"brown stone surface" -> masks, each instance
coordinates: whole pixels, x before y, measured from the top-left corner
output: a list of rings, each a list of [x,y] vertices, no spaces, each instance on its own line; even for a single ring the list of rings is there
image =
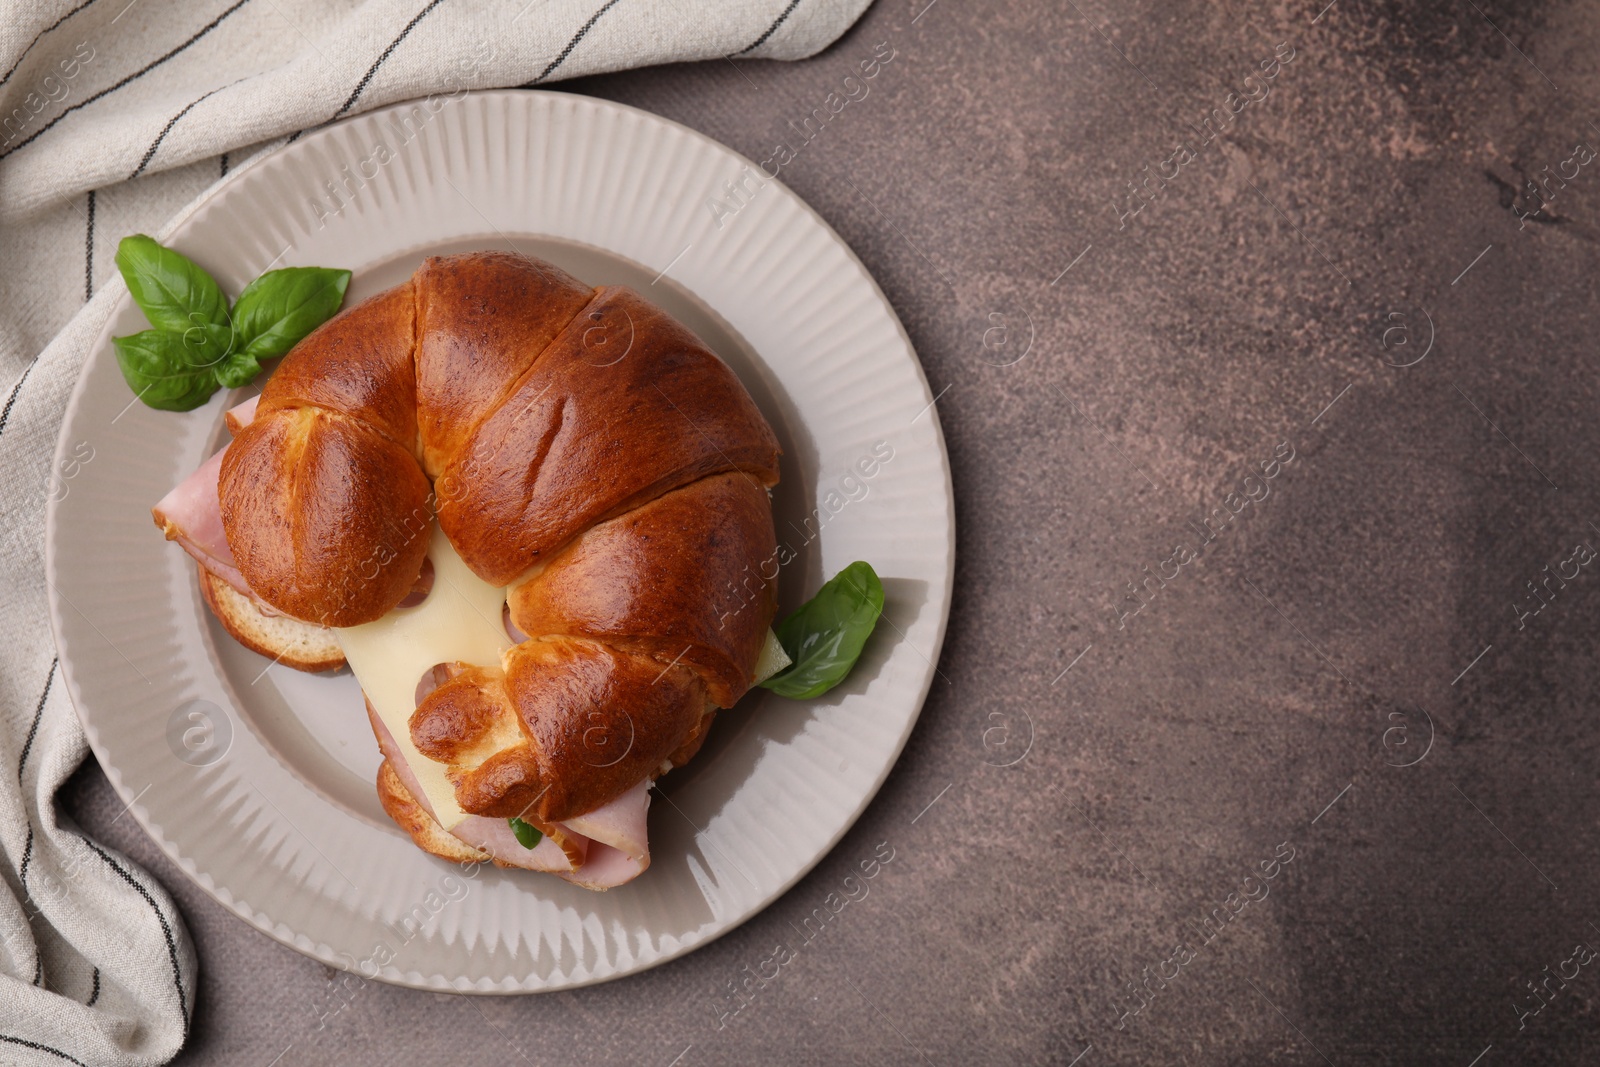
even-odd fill
[[[1594,8],[1578,5],[1342,1],[1253,5],[937,1],[881,0],[839,45],[807,64],[711,63],[589,79],[567,87],[664,113],[761,160],[882,40],[895,50],[881,74],[782,173],[861,256],[902,316],[935,388],[954,469],[960,533],[956,596],[938,682],[901,761],[855,830],[792,892],[736,932],[678,961],[604,986],[542,997],[473,1000],[369,985],[348,997],[336,973],[239,923],[160,857],[91,766],[76,779],[66,801],[89,829],[146,864],[178,895],[198,944],[203,983],[186,1064],[1035,1064],[1575,1064],[1595,1057],[1600,959],[1537,1004],[1522,983],[1557,972],[1579,942],[1600,947],[1592,894],[1600,881],[1594,643],[1600,572],[1571,560],[1577,545],[1600,543],[1593,328],[1600,322],[1600,161],[1580,166],[1574,145],[1600,145]],[[716,1025],[725,993],[884,840],[895,860],[738,1015]],[[1187,565],[1173,556],[1231,491],[1258,495]],[[1177,169],[1141,211],[1129,218],[1128,180]],[[1194,924],[1263,885],[1208,945]],[[1265,87],[1205,145],[1207,112]],[[1135,616],[1129,588],[1148,568],[1171,575]],[[1523,191],[1545,167],[1577,174],[1538,202]],[[1283,41],[1294,54],[1270,82],[1244,81]],[[1541,611],[1525,583],[1566,568]],[[1246,880],[1276,853],[1294,856],[1269,883]],[[1186,938],[1194,958],[1167,963]]]

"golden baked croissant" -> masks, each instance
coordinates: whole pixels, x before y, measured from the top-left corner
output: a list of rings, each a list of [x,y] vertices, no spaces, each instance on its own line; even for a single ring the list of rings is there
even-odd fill
[[[777,483],[779,448],[773,432],[735,375],[687,329],[627,288],[586,286],[548,263],[513,254],[486,252],[427,259],[410,280],[341,313],[298,343],[267,382],[253,410],[229,419],[236,432],[214,475],[225,546],[213,546],[216,580],[272,611],[337,630],[346,653],[365,623],[405,617],[418,597],[453,597],[499,614],[478,590],[505,586],[499,662],[441,662],[404,684],[417,690],[405,738],[374,710],[374,684],[353,657],[384,756],[377,784],[385,808],[421,847],[440,856],[552,870],[598,888],[642,870],[582,875],[611,840],[642,836],[642,796],[655,776],[695,754],[716,708],[728,708],[751,686],[775,610],[775,538],[767,489]],[[518,817],[545,835],[535,848],[518,847],[506,819]],[[207,566],[169,506],[156,521]],[[441,770],[460,810],[441,820],[437,784]]]

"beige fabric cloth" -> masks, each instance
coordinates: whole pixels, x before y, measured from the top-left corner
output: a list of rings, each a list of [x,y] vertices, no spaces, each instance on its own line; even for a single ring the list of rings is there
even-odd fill
[[[43,563],[44,508],[52,482],[51,459],[64,406],[87,351],[123,289],[111,261],[119,238],[139,231],[163,237],[167,223],[247,156],[276,149],[302,131],[396,101],[460,89],[535,85],[565,77],[670,61],[723,57],[798,59],[818,52],[852,25],[869,0],[0,0],[0,384],[0,562],[7,580],[0,596],[0,849],[7,892],[0,892],[0,1064],[148,1064],[166,1062],[180,1049],[195,1011],[196,956],[170,896],[142,870],[59,820],[52,797],[86,754],[86,743],[62,680],[49,630]]]

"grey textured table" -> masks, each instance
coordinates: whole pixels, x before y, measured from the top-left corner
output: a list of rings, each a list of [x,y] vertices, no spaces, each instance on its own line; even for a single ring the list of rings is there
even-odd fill
[[[641,1063],[1474,1064],[1594,1062],[1600,949],[1595,624],[1600,595],[1593,331],[1600,319],[1597,16],[1583,5],[1334,1],[1269,6],[881,0],[838,46],[807,64],[711,63],[586,80],[568,88],[635,104],[691,125],[757,159],[767,158],[881,41],[893,59],[782,172],[860,254],[904,319],[932,382],[954,469],[959,528],[956,598],[936,684],[901,762],[854,831],[790,894],[728,937],[659,969],[593,988],[542,997],[473,999],[352,983],[236,921],[158,855],[91,765],[64,799],[85,825],[154,870],[183,903],[204,970],[186,1064]],[[762,963],[881,841],[895,857],[856,899],[782,967]]]

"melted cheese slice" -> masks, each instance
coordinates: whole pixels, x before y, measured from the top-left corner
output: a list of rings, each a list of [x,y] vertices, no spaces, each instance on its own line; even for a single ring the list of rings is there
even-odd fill
[[[793,662],[782,646],[773,630],[769,627],[764,644],[755,666],[752,686],[757,685],[790,666]]]
[[[423,756],[412,742],[409,721],[416,707],[415,692],[423,674],[439,663],[460,662],[477,666],[503,666],[503,653],[514,646],[502,623],[508,588],[489,585],[470,570],[437,525],[433,523],[428,554],[434,565],[435,582],[429,595],[416,607],[395,609],[376,622],[334,630],[350,668],[378,716],[382,719],[424,792],[443,829],[450,831],[466,817],[456,801],[454,786],[445,773],[445,765]],[[790,660],[770,628],[753,674],[758,683],[790,665]]]
[[[443,765],[420,754],[412,740],[408,721],[416,708],[415,693],[422,675],[438,663],[457,661],[476,666],[501,666],[503,653],[514,645],[502,623],[506,589],[485,583],[467,567],[435,522],[427,555],[433,562],[435,578],[431,593],[416,607],[396,609],[375,622],[335,630],[350,667],[379,717],[383,720],[421,786],[442,827],[448,832],[465,817]]]

